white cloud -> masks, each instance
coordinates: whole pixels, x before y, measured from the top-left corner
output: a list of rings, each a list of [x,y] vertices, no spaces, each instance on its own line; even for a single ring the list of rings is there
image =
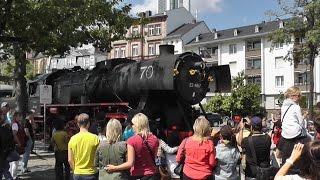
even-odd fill
[[[144,12],[148,10],[152,11],[152,14],[156,14],[157,12],[158,0],[144,0],[143,3],[144,4],[137,4],[133,6],[131,10],[131,14],[135,15],[141,12]]]
[[[217,13],[222,11],[222,1],[224,0],[192,0],[191,2],[191,6],[194,12],[196,9],[198,12],[199,13]]]

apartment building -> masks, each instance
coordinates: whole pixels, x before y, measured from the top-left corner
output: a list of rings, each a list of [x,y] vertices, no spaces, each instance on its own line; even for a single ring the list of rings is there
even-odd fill
[[[46,65],[46,71],[47,73],[52,71],[52,69],[69,69],[78,66],[84,69],[90,69],[94,68],[96,63],[107,59],[107,57],[105,53],[100,51],[91,44],[87,44],[89,45],[83,45],[80,47],[71,49],[69,53],[64,56],[56,55],[47,60]]]
[[[159,53],[159,45],[164,44],[164,40],[170,33],[174,31],[178,28],[185,24],[189,24],[195,21],[195,19],[189,11],[188,11],[184,7],[180,8],[174,9],[166,11],[162,14],[158,14],[152,15],[150,11],[145,12],[146,17],[149,19],[149,23],[145,24],[134,24],[129,28],[125,39],[123,40],[116,41],[112,43],[112,49],[107,58],[129,58],[135,60],[145,60],[156,57]]]
[[[214,62],[218,65],[230,65],[231,76],[236,76],[239,72],[244,71],[247,76],[247,83],[253,83],[261,85],[261,94],[265,108],[270,110],[280,108],[278,105],[278,96],[280,92],[284,92],[289,87],[295,85],[299,87],[305,96],[309,91],[309,86],[308,76],[310,76],[310,70],[307,61],[303,60],[295,67],[291,62],[284,60],[288,53],[293,48],[293,44],[272,44],[268,37],[270,33],[278,28],[284,28],[286,20],[275,20],[277,21],[265,22],[247,26],[239,27],[218,31],[214,29],[209,33],[202,34],[198,36],[185,46],[185,51],[192,51],[201,54],[206,61]],[[315,79],[315,102],[320,101],[320,67],[319,56],[315,63],[315,72],[313,75]],[[296,41],[304,41],[301,39],[296,39]],[[207,95],[212,96],[213,92]]]

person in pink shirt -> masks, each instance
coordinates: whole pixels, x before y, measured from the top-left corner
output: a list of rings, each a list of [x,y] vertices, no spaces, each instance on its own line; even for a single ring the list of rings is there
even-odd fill
[[[216,164],[215,149],[213,141],[209,139],[211,131],[210,124],[206,118],[201,116],[195,120],[193,127],[194,135],[188,138],[184,139],[182,143],[180,144],[176,158],[177,162],[182,161],[183,157],[183,152],[185,152],[185,157],[183,171],[183,180],[209,180],[213,179],[212,173]]]
[[[132,119],[132,125],[135,135],[131,137],[127,140],[127,162],[117,166],[111,165],[107,165],[106,170],[109,172],[114,172],[123,170],[130,169],[131,179],[152,180],[156,180],[160,179],[160,175],[158,171],[158,168],[155,163],[155,158],[158,150],[159,142],[158,138],[150,132],[149,124],[147,116],[141,113],[137,113]]]

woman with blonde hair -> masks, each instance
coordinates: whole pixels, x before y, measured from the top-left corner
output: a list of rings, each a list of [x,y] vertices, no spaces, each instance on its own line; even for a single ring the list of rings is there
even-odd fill
[[[283,165],[290,156],[295,144],[300,142],[301,143],[305,143],[309,141],[308,135],[305,126],[305,122],[299,105],[299,101],[301,97],[301,92],[299,88],[295,86],[288,88],[285,94],[286,99],[284,101],[281,108],[281,116],[282,128],[281,137],[277,148],[279,149],[282,159],[282,163]],[[294,167],[291,170],[294,172],[298,168]]]
[[[156,157],[159,144],[159,139],[150,132],[149,123],[147,116],[141,113],[137,113],[132,119],[132,125],[135,135],[129,138],[127,142],[127,161],[124,163],[119,165],[109,164],[106,169],[109,173],[123,170],[130,169],[131,179],[152,180],[156,180],[160,179],[160,177],[157,166],[155,164],[155,157]]]
[[[209,138],[211,131],[210,123],[206,118],[201,116],[195,120],[193,127],[194,135],[190,137],[183,140],[179,147],[176,159],[178,163],[184,161],[183,174],[181,178],[185,180],[194,179],[209,180],[213,178],[212,173],[214,168],[216,164],[215,152],[215,148],[213,142]]]
[[[129,178],[129,171],[127,170],[123,170],[112,173],[110,173],[105,170],[105,167],[109,164],[119,165],[125,162],[126,162],[127,148],[126,142],[125,141],[121,141],[122,127],[121,123],[116,119],[112,119],[107,123],[106,130],[106,141],[102,142],[100,142],[100,146],[98,148],[96,152],[96,166],[99,167],[99,179],[103,179],[107,180],[112,179],[120,180],[124,180]]]

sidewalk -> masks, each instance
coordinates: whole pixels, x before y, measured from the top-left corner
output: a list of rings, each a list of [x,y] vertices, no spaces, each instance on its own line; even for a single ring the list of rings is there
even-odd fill
[[[41,159],[54,157],[54,152],[51,152],[47,150],[49,145],[49,144],[46,143],[46,144],[45,148],[44,145],[43,141],[35,141],[35,143],[33,151],[35,153],[31,153],[31,154],[29,159],[34,159],[38,158]]]

